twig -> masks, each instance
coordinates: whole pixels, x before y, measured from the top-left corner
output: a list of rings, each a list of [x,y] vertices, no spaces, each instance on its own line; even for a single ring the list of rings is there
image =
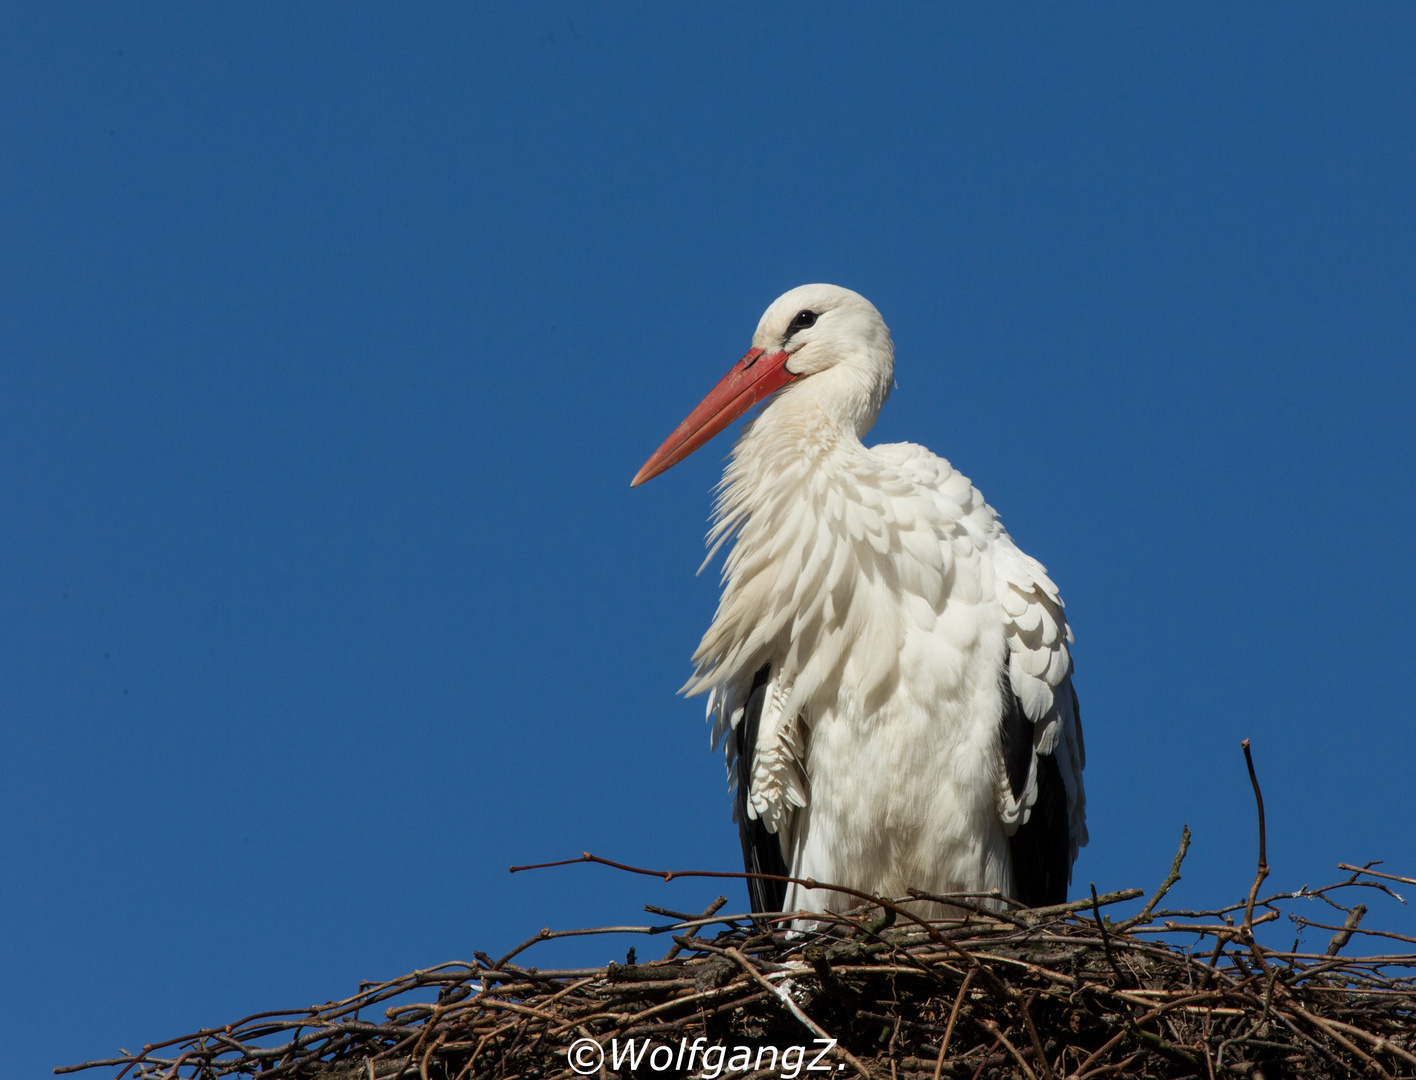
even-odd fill
[[[1039,1068],[1043,1075],[1043,1080],[1055,1080],[1050,1064],[1047,1058],[1043,1044],[1036,1027],[1027,1001],[1020,997],[1018,1001],[1019,1010],[1023,1020],[1039,1062]]]
[[[1105,955],[1108,963],[1117,977],[1118,986],[1124,986],[1126,980],[1117,963],[1111,947],[1110,936],[1107,931],[1097,898],[1097,894],[1094,883],[1090,883],[1090,887],[1097,925],[1100,932]]]
[[[1123,933],[1133,926],[1143,924],[1149,920],[1156,905],[1181,878],[1180,870],[1189,848],[1191,840],[1191,834],[1187,823],[1182,828],[1182,835],[1180,845],[1172,862],[1169,873],[1153,896],[1149,900],[1141,912],[1117,926],[1117,931]]]
[[[941,1073],[942,1067],[960,1009],[970,984],[975,974],[975,970],[969,970],[965,974],[951,1010],[943,1038],[942,1038],[933,1076],[933,1080],[939,1080]]]
[[[924,919],[878,895],[835,884],[819,882],[812,878],[800,878],[792,876],[752,872],[704,871],[665,871],[637,867],[610,860],[584,852],[580,858],[508,867],[510,873],[585,863],[593,863],[636,874],[661,878],[665,883],[677,878],[705,878],[751,880],[768,880],[802,885],[809,889],[819,889],[841,893],[872,904],[877,904],[898,916],[904,916],[937,938],[937,931]],[[801,912],[803,918],[811,918],[812,912]]]
[[[820,1039],[832,1044],[835,1040],[805,1014],[786,991],[767,980],[747,958],[738,949],[729,947],[725,952],[740,965],[747,974],[781,1001],[797,1020],[810,1030]],[[839,1052],[865,1080],[871,1080],[869,1071],[848,1051],[837,1045]]]
[[[1341,927],[1312,921],[1302,917],[1293,916],[1295,922],[1306,926],[1310,926],[1321,929],[1338,931],[1339,935],[1347,932],[1349,940],[1352,934],[1387,938],[1416,944],[1416,937],[1389,932],[1360,928],[1355,925],[1349,927],[1345,924]],[[1340,948],[1347,943],[1345,939],[1337,946]],[[1330,952],[1323,955],[1336,955]],[[1362,908],[1362,904],[1357,907]]]
[[[1036,1073],[1030,1068],[1022,1054],[1012,1044],[1006,1037],[998,1025],[991,1020],[985,1019],[980,1022],[982,1027],[994,1035],[1016,1062],[1030,1080],[1038,1080]]]
[[[1366,905],[1358,903],[1349,913],[1342,927],[1331,939],[1325,951],[1325,955],[1336,956],[1341,949],[1349,943],[1354,931],[1367,911]]]
[[[1365,874],[1416,886],[1416,878],[1405,877],[1372,870],[1366,867],[1360,868],[1344,863],[1339,863],[1337,868],[1361,874]]]
[[[1263,799],[1250,752],[1250,741],[1246,738],[1241,743],[1257,806],[1259,835],[1259,855],[1255,878],[1248,895],[1243,926],[1243,931],[1248,938],[1252,940],[1253,910],[1258,891],[1270,871],[1266,856],[1266,826]]]
[[[1060,915],[1080,911],[1093,906],[1107,906],[1145,896],[1145,890],[1132,888],[1103,893],[1095,902],[1089,897],[1061,904],[1023,910],[1022,916],[1032,924]]]

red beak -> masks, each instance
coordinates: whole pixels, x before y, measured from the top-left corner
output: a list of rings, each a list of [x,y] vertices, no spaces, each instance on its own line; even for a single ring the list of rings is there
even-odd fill
[[[784,351],[766,355],[762,348],[753,348],[730,370],[649,459],[632,480],[631,487],[642,484],[690,455],[753,406],[797,377],[785,367],[790,354]]]

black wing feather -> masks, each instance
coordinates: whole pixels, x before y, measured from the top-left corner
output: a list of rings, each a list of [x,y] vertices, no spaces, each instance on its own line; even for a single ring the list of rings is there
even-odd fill
[[[789,873],[776,835],[768,831],[761,820],[748,815],[748,805],[752,766],[771,667],[768,662],[755,674],[742,720],[733,734],[736,751],[736,811],[745,868],[748,873],[775,874],[785,876]],[[782,911],[787,882],[749,878],[747,882],[752,911],[757,913]]]
[[[1070,836],[1065,785],[1054,754],[1039,754],[1037,760],[1037,797],[1029,816],[1010,839],[1015,898],[1029,908],[1065,902],[1070,870]],[[1022,796],[1031,766],[1034,724],[1026,715],[1009,679],[1005,661],[1001,682],[1004,708],[1001,723],[1002,750],[1010,788],[1015,798]]]

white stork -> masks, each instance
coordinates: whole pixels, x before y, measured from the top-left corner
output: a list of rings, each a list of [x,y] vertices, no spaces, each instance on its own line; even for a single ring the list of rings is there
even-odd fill
[[[708,559],[732,537],[717,614],[693,657],[697,669],[684,692],[707,693],[714,744],[724,738],[747,871],[815,879],[883,895],[997,890],[1029,906],[1063,902],[1078,848],[1086,843],[1083,742],[1062,599],[1040,563],[1019,550],[979,491],[946,461],[915,444],[862,444],[893,384],[894,348],[885,322],[870,301],[842,287],[814,283],[790,290],[766,309],[748,351],[638,472],[634,487],[686,457],[759,401],[768,402],[741,433],[718,491]],[[840,911],[856,902],[848,895],[758,879],[749,883],[754,911]]]

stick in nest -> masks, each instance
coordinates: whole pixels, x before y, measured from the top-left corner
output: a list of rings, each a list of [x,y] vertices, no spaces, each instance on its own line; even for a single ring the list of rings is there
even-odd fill
[[[1245,738],[1241,743],[1257,806],[1259,839],[1259,848],[1258,861],[1255,878],[1249,892],[1244,914],[1243,931],[1248,938],[1252,940],[1253,910],[1259,889],[1269,874],[1270,870],[1266,857],[1266,826],[1263,799],[1252,758],[1249,739]]]

